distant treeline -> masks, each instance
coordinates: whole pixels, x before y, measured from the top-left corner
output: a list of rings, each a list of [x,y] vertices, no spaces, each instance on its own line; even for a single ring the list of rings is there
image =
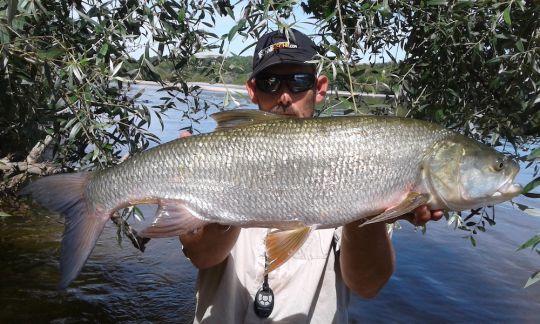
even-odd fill
[[[251,74],[252,56],[233,56],[226,58],[194,58],[186,65],[181,69],[175,69],[176,63],[167,59],[158,60],[155,58],[149,59],[155,66],[155,70],[164,81],[170,81],[181,80],[195,82],[223,83],[232,84],[244,84]],[[362,90],[372,92],[376,87],[380,93],[385,88],[375,84],[390,84],[390,74],[396,69],[397,65],[388,63],[371,65],[369,64],[364,64],[353,67],[350,71],[351,77],[356,91]],[[326,68],[322,73],[328,76],[332,87],[336,84],[338,89],[343,90],[349,90],[349,81],[346,73],[337,68],[335,77],[332,68]],[[137,63],[135,60],[125,65],[127,71],[137,68]],[[155,80],[154,76],[141,76],[146,80]]]

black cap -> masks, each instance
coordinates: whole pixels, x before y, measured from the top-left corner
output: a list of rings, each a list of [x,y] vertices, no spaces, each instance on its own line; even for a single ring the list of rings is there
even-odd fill
[[[275,30],[264,35],[258,40],[253,57],[253,71],[249,79],[255,78],[258,73],[269,67],[279,64],[314,64],[306,62],[314,59],[317,54],[317,47],[313,41],[304,34],[294,29],[288,29],[294,36],[289,33],[289,38],[283,33]]]

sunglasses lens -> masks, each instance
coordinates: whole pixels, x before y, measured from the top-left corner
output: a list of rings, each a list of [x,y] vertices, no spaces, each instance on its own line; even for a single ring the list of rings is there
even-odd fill
[[[258,78],[255,80],[257,88],[262,91],[266,93],[274,93],[278,91],[280,87],[281,81],[278,77],[274,76],[267,76],[269,77],[264,77]]]
[[[315,77],[313,74],[303,73],[295,73],[297,74],[283,75],[279,75],[261,76],[255,79],[256,85],[258,89],[266,93],[276,93],[279,89],[283,81],[285,81],[290,91],[294,93],[298,93],[306,91],[313,88],[315,83]]]
[[[288,85],[291,92],[296,93],[303,92],[313,88],[315,79],[314,75],[310,74],[293,74],[288,81]]]

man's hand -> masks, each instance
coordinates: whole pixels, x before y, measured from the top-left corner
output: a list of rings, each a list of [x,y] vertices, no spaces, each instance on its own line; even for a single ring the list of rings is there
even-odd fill
[[[242,228],[223,225],[213,223],[205,226],[194,233],[182,234],[179,238],[183,246],[184,253],[198,269],[203,269],[217,265],[226,259],[236,242],[241,229]]]
[[[443,210],[429,210],[427,205],[422,205],[424,206],[417,207],[412,214],[407,214],[400,218],[405,219],[415,226],[423,226],[429,221],[437,221],[442,218],[444,214]]]

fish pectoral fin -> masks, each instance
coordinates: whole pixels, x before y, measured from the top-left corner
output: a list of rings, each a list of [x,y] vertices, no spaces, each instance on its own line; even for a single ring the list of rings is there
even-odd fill
[[[233,110],[220,112],[211,115],[210,117],[214,119],[217,123],[216,131],[252,125],[273,120],[291,118],[295,118],[293,117],[276,114],[265,112],[259,110],[247,109],[237,109]]]
[[[269,233],[266,238],[266,249],[267,265],[266,274],[269,273],[279,267],[295,254],[305,242],[309,235],[313,231],[314,227],[302,227],[290,230],[276,230]]]
[[[409,192],[405,199],[395,206],[389,208],[382,213],[368,220],[361,225],[362,226],[373,223],[381,222],[393,219],[411,212],[419,206],[427,204],[429,200],[429,195],[416,192]]]
[[[160,238],[177,236],[191,232],[203,227],[209,223],[194,216],[194,212],[185,202],[177,200],[160,200],[159,206],[154,222],[140,233],[142,237],[153,238]]]

